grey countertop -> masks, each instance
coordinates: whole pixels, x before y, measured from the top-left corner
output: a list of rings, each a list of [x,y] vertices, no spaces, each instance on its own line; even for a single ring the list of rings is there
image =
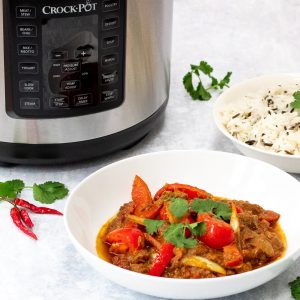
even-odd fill
[[[36,180],[40,181],[55,180],[65,182],[71,190],[84,178],[96,170],[112,162],[135,155],[155,151],[177,149],[209,149],[232,152],[238,152],[231,143],[218,132],[214,125],[212,117],[212,101],[203,103],[191,101],[182,87],[182,78],[191,63],[197,63],[201,60],[206,60],[214,66],[219,77],[229,70],[233,71],[233,83],[258,75],[276,72],[296,72],[300,70],[300,20],[300,2],[296,0],[181,0],[175,0],[174,21],[174,36],[172,64],[172,82],[170,100],[164,121],[135,147],[96,160],[64,166],[34,167],[22,166],[0,167],[0,181],[16,178],[23,178],[29,185]],[[76,251],[67,237],[62,218],[50,216],[34,216],[37,225],[35,231],[41,239],[35,243],[18,232],[11,223],[8,206],[1,203],[0,210],[0,300],[46,300],[50,299],[63,300],[75,299],[86,300],[102,299],[113,300],[143,299],[149,300],[154,298],[130,291],[107,280],[91,268]],[[248,300],[259,299],[291,299],[287,283],[300,274],[300,259],[289,270],[265,285],[244,293],[226,298],[227,300],[240,299]],[[56,208],[63,210],[66,200],[55,203]]]

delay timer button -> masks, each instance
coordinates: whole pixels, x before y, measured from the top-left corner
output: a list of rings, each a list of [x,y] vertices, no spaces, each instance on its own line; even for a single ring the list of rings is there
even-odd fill
[[[35,7],[27,6],[17,6],[16,9],[16,18],[31,19],[37,18],[36,17],[36,9]]]

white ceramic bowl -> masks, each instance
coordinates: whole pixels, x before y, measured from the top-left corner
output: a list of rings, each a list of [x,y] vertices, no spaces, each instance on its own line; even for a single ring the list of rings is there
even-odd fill
[[[214,117],[216,125],[223,134],[232,141],[235,146],[245,155],[265,161],[274,165],[288,172],[295,173],[300,173],[300,156],[293,156],[285,154],[279,154],[247,145],[246,143],[240,141],[231,135],[226,129],[222,123],[220,114],[225,108],[229,104],[235,103],[242,100],[247,95],[260,91],[267,90],[280,84],[285,85],[290,85],[296,83],[300,84],[300,74],[278,74],[276,75],[271,75],[253,78],[233,86],[220,95],[220,96],[215,103],[214,108]]]
[[[260,161],[234,154],[209,151],[169,151],[138,156],[117,162],[97,171],[80,183],[70,196],[65,211],[65,225],[72,242],[89,264],[109,279],[127,288],[153,296],[178,299],[204,299],[225,296],[242,292],[260,285],[270,280],[288,268],[299,257],[300,241],[300,220],[299,216],[300,204],[298,197],[300,186],[299,182],[291,176],[275,167]],[[214,194],[236,199],[243,199],[262,205],[264,208],[274,210],[282,214],[280,222],[287,238],[288,247],[284,257],[260,269],[238,275],[211,279],[174,279],[154,277],[137,273],[119,268],[97,257],[95,246],[96,237],[100,228],[111,217],[115,215],[121,205],[131,200],[131,189],[133,180],[136,173],[144,179],[153,193],[166,183],[178,182],[197,186]]]

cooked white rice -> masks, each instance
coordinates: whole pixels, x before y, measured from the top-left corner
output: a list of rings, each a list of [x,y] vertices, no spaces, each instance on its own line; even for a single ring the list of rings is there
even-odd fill
[[[255,147],[275,152],[292,155],[300,155],[300,113],[289,105],[294,101],[293,94],[300,89],[300,85],[286,87],[278,86],[277,87],[259,94],[246,96],[239,101],[227,106],[221,113],[222,122],[230,134],[239,140]]]

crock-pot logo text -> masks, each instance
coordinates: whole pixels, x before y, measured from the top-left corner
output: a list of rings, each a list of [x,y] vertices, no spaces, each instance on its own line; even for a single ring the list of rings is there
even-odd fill
[[[81,13],[85,13],[91,12],[96,10],[96,7],[98,3],[91,3],[87,2],[89,3],[76,4],[78,5],[60,6],[56,7],[50,6],[44,6],[42,9],[43,14],[46,15],[53,15],[64,14]]]

